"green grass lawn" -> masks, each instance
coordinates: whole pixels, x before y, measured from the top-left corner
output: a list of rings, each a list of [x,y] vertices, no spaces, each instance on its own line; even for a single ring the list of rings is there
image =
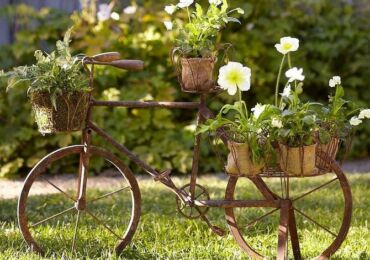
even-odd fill
[[[182,217],[176,211],[174,195],[165,189],[161,184],[146,179],[139,182],[142,195],[142,217],[137,231],[131,244],[124,252],[122,259],[248,259],[242,252],[229,233],[223,238],[214,235],[203,222],[196,220],[189,220]],[[352,187],[354,206],[352,225],[347,239],[333,259],[370,259],[370,230],[369,226],[370,214],[370,174],[364,175],[351,175],[349,179]],[[57,247],[57,252],[49,253],[48,258],[81,259],[115,259],[113,251],[114,240],[105,232],[97,227],[83,228],[79,235],[82,240],[79,245],[79,251],[75,254],[71,254],[69,248],[63,251],[63,246],[53,244],[52,238],[58,236],[71,235],[74,226],[66,225],[63,217],[54,224],[58,232],[48,227],[43,227],[40,231],[44,244]],[[40,257],[30,252],[19,233],[16,220],[16,200],[2,200],[0,204],[0,259],[40,259]],[[320,223],[330,226],[340,223],[340,216],[338,212],[341,208],[338,186],[333,185],[319,193],[314,193],[300,203],[301,208],[307,213],[317,216]],[[324,244],[328,242],[330,236],[302,218],[296,217],[301,228],[299,235],[302,239],[302,252],[306,260],[316,256]],[[278,215],[252,227],[248,232],[249,239],[255,247],[274,258],[276,238],[276,229],[274,225],[277,219]],[[223,178],[208,176],[201,177],[201,183],[208,188],[212,198],[222,198],[227,181]],[[125,208],[118,197],[106,201],[99,206],[102,211],[112,213],[111,221],[120,221],[126,217],[118,213]],[[293,190],[296,194],[318,185],[330,177],[318,177],[310,180],[301,180],[292,184]],[[211,209],[208,214],[212,222],[227,230],[223,209]],[[245,181],[238,188],[238,197],[254,197],[255,191],[251,184]],[[258,211],[243,209],[242,218],[251,219],[254,215],[258,216]],[[176,178],[175,182],[179,185],[187,184],[187,179]],[[33,198],[35,203],[46,200],[43,196]],[[58,201],[58,196],[48,196],[48,200]],[[279,186],[278,182],[271,181],[270,185],[274,188]],[[108,191],[92,191],[100,194]]]

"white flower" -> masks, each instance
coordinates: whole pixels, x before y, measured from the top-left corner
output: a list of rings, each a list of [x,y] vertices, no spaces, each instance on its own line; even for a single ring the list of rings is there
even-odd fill
[[[99,21],[105,21],[109,19],[110,19],[111,15],[111,10],[112,8],[107,4],[100,4],[98,8],[97,17]]]
[[[180,2],[176,5],[180,8],[184,8],[188,7],[193,4],[194,0],[180,0]]]
[[[273,118],[271,123],[273,127],[279,128],[279,129],[283,127],[283,124],[281,120],[277,118]]]
[[[359,119],[367,119],[365,118],[369,119],[370,117],[370,109],[364,109],[366,110],[362,110],[359,115]]]
[[[210,5],[211,4],[215,4],[213,5],[218,6],[221,4],[222,4],[222,0],[209,0]]]
[[[266,107],[266,105],[262,105],[258,103],[257,104],[254,108],[250,109],[254,112],[253,113],[254,116],[257,120],[260,116],[264,111]]]
[[[118,21],[120,19],[120,15],[116,12],[112,12],[111,14],[111,18],[114,20]]]
[[[333,78],[329,80],[329,86],[333,88],[337,86],[337,85],[341,85],[341,77],[339,76],[334,76]]]
[[[167,30],[172,30],[173,28],[173,23],[170,21],[164,21],[164,24]]]
[[[219,84],[221,88],[227,90],[230,95],[236,95],[238,87],[242,91],[247,91],[250,89],[251,81],[251,69],[247,67],[243,67],[242,63],[233,62],[229,62],[228,64],[220,68],[218,80],[218,84]]]
[[[305,77],[303,74],[303,69],[301,68],[299,69],[295,67],[289,70],[285,73],[286,76],[289,80],[289,82],[292,82],[296,80],[298,81],[302,81],[306,78]]]
[[[281,53],[285,55],[286,53],[297,51],[299,47],[299,39],[290,37],[284,37],[280,39],[280,43],[275,45],[275,48]]]
[[[357,126],[361,124],[362,123],[362,119],[361,121],[358,117],[352,117],[350,120],[350,124],[353,126]]]
[[[127,14],[131,15],[136,13],[137,9],[137,7],[135,6],[129,6],[125,8],[124,7],[123,11],[126,15]]]
[[[281,93],[281,96],[284,97],[289,97],[291,94],[291,86],[290,84],[284,88],[283,93]]]
[[[177,7],[178,6],[173,5],[169,5],[164,7],[166,8],[164,9],[167,13],[171,15],[176,11]]]

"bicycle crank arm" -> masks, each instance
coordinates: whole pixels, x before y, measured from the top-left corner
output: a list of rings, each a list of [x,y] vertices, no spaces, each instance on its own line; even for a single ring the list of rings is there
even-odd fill
[[[224,237],[226,235],[226,231],[223,229],[217,226],[211,224],[209,220],[205,215],[201,214],[200,209],[199,211],[198,207],[195,207],[195,209],[202,215],[200,215],[202,220],[205,222],[212,231],[212,232],[221,237]]]

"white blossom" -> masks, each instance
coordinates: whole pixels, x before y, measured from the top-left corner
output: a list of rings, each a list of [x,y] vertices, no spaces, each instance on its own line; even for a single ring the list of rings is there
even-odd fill
[[[194,2],[194,0],[180,0],[180,2],[176,5],[180,8],[186,8],[193,4]]]
[[[247,67],[243,67],[242,63],[233,62],[229,62],[228,64],[220,68],[218,80],[218,83],[222,89],[228,90],[229,95],[236,95],[238,87],[242,91],[249,91],[251,84],[251,69]]]
[[[118,21],[120,19],[120,15],[116,12],[112,12],[111,14],[111,18],[114,20]]]
[[[164,9],[167,13],[171,15],[176,11],[177,7],[178,6],[173,5],[169,5],[164,7],[166,8]]]
[[[253,111],[253,115],[257,120],[260,116],[264,111],[266,107],[266,105],[264,105],[257,103],[257,104],[254,108],[250,109]]]
[[[362,110],[359,115],[359,119],[370,119],[370,109],[364,109],[366,110]]]
[[[362,122],[362,120],[357,117],[352,117],[350,120],[350,124],[353,126],[357,126],[361,124]]]
[[[137,9],[137,7],[135,6],[129,6],[125,8],[124,8],[123,12],[126,14],[127,14],[131,15],[136,13]]]
[[[276,44],[275,47],[279,52],[285,55],[286,53],[297,51],[299,47],[299,39],[290,37],[284,37],[280,39],[280,43]]]
[[[100,4],[98,7],[97,17],[99,21],[103,21],[102,22],[107,20],[110,19],[111,15],[111,11],[112,7],[111,7],[107,4]]]
[[[167,30],[172,30],[173,28],[173,22],[169,21],[164,21],[164,24]]]
[[[279,119],[277,118],[273,118],[271,123],[273,127],[279,128],[279,129],[283,127],[283,122]]]
[[[302,81],[306,78],[305,77],[303,74],[303,69],[301,68],[299,69],[295,67],[289,70],[285,73],[286,76],[289,80],[289,82],[292,82],[296,80],[298,81]]]
[[[284,97],[289,97],[291,94],[291,86],[290,84],[288,85],[284,88],[283,93],[281,93],[281,96]]]
[[[329,80],[329,86],[333,88],[337,86],[337,85],[341,85],[341,77],[339,76],[334,76],[333,78]]]
[[[222,0],[209,0],[210,5],[211,4],[215,4],[213,5],[218,6],[221,4],[222,4]]]

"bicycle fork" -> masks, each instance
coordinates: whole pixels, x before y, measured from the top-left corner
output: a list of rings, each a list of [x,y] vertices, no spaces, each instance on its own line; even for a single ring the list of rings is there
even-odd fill
[[[79,211],[85,210],[86,208],[86,196],[87,180],[89,169],[90,158],[89,149],[91,142],[91,129],[84,129],[83,132],[82,145],[83,143],[84,147],[83,151],[80,155],[79,169],[78,176],[77,198],[77,200],[75,204],[76,209]]]

